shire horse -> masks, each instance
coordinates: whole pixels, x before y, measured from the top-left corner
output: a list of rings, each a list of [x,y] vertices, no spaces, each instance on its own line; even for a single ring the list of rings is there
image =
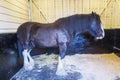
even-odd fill
[[[34,66],[34,61],[31,56],[30,53],[32,49],[36,46],[37,47],[59,47],[59,52],[58,63],[56,72],[56,76],[57,75],[63,76],[68,74],[67,73],[64,68],[63,65],[63,60],[65,57],[66,52],[67,48],[67,44],[79,34],[81,34],[87,32],[96,39],[100,39],[104,38],[105,34],[104,35],[104,30],[102,26],[101,19],[100,21],[100,16],[94,12],[93,12],[89,14],[78,14],[62,18],[59,19],[52,23],[46,23],[28,22],[21,24],[17,31],[18,45],[19,52],[20,56],[22,54],[24,61],[24,68],[27,70],[32,70]]]

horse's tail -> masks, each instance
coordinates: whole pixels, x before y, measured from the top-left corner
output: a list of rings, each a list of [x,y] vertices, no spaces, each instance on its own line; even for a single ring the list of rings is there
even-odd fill
[[[19,57],[22,58],[23,56],[22,57],[22,52],[23,48],[22,45],[18,39],[17,41],[17,46]]]

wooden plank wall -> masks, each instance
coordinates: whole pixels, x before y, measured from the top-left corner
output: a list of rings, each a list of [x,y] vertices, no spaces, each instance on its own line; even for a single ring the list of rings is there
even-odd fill
[[[84,14],[91,13],[93,11],[99,14],[101,17],[103,25],[104,28],[107,29],[120,28],[120,0],[32,0],[32,10],[33,16],[32,14],[33,21],[43,22],[44,23],[53,22],[57,19],[63,17],[75,14],[79,14],[83,13]],[[39,9],[37,9],[33,3],[34,2]]]
[[[109,0],[107,1],[106,2],[105,7],[104,7],[102,11],[104,11],[101,13],[102,21],[103,19],[103,23],[105,27],[105,28],[110,29],[120,28],[120,0]]]
[[[30,20],[33,21],[37,22],[48,23],[53,22],[59,18],[69,16],[75,14],[82,14],[80,13],[86,14],[91,13],[93,11],[97,13],[101,16],[101,21],[102,19],[103,26],[105,29],[109,29],[120,28],[120,0],[30,0],[31,19]],[[28,14],[28,0],[0,0],[0,33],[5,33],[16,32],[16,30],[21,23],[28,21],[29,19]]]
[[[0,0],[0,33],[7,33],[16,32],[18,26],[22,23],[28,21],[28,8],[27,10],[28,6],[28,1],[26,0]]]

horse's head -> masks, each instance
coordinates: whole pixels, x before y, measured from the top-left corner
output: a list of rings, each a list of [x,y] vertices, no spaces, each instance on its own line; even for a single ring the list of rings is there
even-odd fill
[[[90,14],[90,27],[89,25],[90,29],[89,27],[90,30],[89,31],[92,36],[96,38],[94,39],[100,39],[104,38],[105,35],[104,30],[102,26],[101,19],[100,21],[100,16],[97,14],[93,12]]]

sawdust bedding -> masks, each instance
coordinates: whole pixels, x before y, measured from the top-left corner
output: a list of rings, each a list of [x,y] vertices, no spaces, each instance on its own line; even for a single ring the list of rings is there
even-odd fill
[[[58,55],[53,54],[49,55],[50,56],[44,54],[42,55],[34,56],[35,64],[36,64],[33,70],[31,71],[25,71],[24,68],[23,68],[10,79],[13,80],[120,80],[120,57],[116,56],[113,52],[112,54],[78,54],[70,56],[66,56],[64,60],[64,67],[68,75],[63,77],[64,76],[59,76],[55,75],[56,70],[58,62]]]

